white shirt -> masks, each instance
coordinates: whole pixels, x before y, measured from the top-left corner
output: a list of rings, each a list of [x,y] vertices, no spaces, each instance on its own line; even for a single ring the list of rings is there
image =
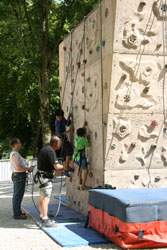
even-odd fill
[[[25,170],[18,170],[15,165],[13,161],[13,158],[15,158],[15,161],[20,165],[24,167],[26,167],[26,163],[24,158],[16,151],[12,151],[10,154],[10,165],[12,172],[25,172]]]

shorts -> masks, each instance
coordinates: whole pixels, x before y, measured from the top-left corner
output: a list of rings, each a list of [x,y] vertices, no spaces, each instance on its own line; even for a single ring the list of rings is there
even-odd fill
[[[38,184],[38,186],[40,189],[40,195],[42,195],[44,197],[50,197],[52,192],[52,182],[51,180],[47,178],[39,177]],[[40,187],[42,183],[43,184],[46,184],[47,182],[47,186],[43,187],[42,187],[40,188]]]
[[[87,162],[85,156],[82,160],[82,167],[83,171],[85,169],[87,169]],[[80,166],[80,161],[76,161],[79,166]]]
[[[73,147],[71,143],[66,139],[63,139],[62,146],[62,150],[61,148],[62,152],[62,156],[64,161],[65,161],[67,155],[68,156],[72,156],[73,154]]]

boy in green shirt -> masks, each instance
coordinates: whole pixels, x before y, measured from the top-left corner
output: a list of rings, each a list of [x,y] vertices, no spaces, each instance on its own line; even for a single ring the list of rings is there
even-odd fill
[[[73,156],[74,161],[79,165],[79,176],[80,182],[79,182],[82,186],[82,190],[85,190],[89,188],[85,185],[88,172],[87,165],[87,163],[85,153],[85,147],[89,147],[90,145],[90,138],[87,136],[86,138],[86,132],[84,128],[78,128],[77,131],[77,136],[75,140],[75,150]],[[83,180],[82,177],[82,170],[83,172]]]

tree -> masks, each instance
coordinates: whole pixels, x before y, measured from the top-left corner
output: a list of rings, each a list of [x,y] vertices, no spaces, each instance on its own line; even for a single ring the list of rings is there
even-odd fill
[[[28,140],[34,142],[34,154],[36,156],[40,134],[42,132],[42,140],[43,144],[47,143],[50,137],[51,131],[50,121],[53,116],[55,108],[59,101],[58,76],[58,46],[71,29],[75,27],[92,8],[100,2],[96,0],[65,0],[59,3],[57,1],[47,0],[4,0],[0,2],[0,9],[2,20],[0,23],[0,32],[2,39],[0,42],[1,54],[2,56],[0,60],[1,67],[0,91],[4,89],[0,103],[0,107],[3,107],[0,115],[1,119],[6,113],[10,120],[11,130],[19,131],[21,123],[25,131],[29,131],[28,133],[33,140]],[[4,134],[4,126],[0,126],[0,135]],[[14,103],[17,105],[13,110],[11,107]],[[11,110],[15,112],[11,114]],[[8,130],[8,133],[13,132]],[[3,106],[5,102],[5,109]]]

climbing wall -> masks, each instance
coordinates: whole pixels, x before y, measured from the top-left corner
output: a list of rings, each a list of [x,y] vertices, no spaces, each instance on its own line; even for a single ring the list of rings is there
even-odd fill
[[[69,35],[60,45],[60,88],[62,105],[66,116],[72,111],[73,115],[74,134],[72,140],[76,137],[76,128],[82,127],[85,121],[87,122],[87,131],[91,138],[91,147],[87,151],[89,173],[86,185],[94,187],[107,183],[120,188],[153,187],[166,186],[167,167],[166,104],[167,99],[165,94],[166,88],[165,79],[167,68],[165,61],[166,45],[165,29],[166,25],[166,7],[161,0],[142,1],[126,0],[105,0],[86,17]],[[77,166],[75,171],[67,181],[67,199],[68,205],[81,212],[86,213],[88,193],[80,189],[77,173]]]

